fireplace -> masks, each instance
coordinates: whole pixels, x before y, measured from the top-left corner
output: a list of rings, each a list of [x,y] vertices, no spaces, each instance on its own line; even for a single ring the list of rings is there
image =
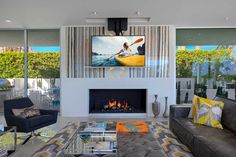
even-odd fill
[[[90,89],[89,92],[89,113],[146,113],[146,89]]]

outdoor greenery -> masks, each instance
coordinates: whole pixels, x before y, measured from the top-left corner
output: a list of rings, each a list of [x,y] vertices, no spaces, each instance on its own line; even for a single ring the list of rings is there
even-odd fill
[[[220,67],[223,67],[224,65],[223,63],[226,61],[231,61],[235,59],[231,56],[230,51],[229,49],[216,49],[214,50],[177,50],[176,55],[176,57],[177,77],[181,78],[188,77],[195,77],[193,76],[192,76],[193,68],[193,64],[199,65],[200,69],[202,64],[207,63],[208,67],[208,74],[204,76],[203,74],[203,76],[200,74],[202,78],[212,78],[216,79],[220,74]],[[223,76],[226,78],[228,77],[231,79],[236,76],[225,76],[227,75]],[[211,69],[211,65],[214,65],[214,69]]]
[[[60,53],[54,52],[29,52],[28,55],[28,77],[31,78],[59,78],[60,64]],[[24,53],[22,52],[1,52],[0,55],[0,78],[24,78]]]

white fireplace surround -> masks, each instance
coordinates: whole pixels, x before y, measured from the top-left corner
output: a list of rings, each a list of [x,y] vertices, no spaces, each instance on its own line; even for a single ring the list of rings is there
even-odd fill
[[[154,100],[154,95],[158,93],[158,100],[161,104],[161,112],[159,116],[163,116],[162,115],[164,111],[165,101],[165,96],[169,97],[168,98],[168,105],[175,104],[176,100],[176,91],[175,58],[175,28],[171,26],[170,35],[170,53],[169,74],[170,74],[168,78],[68,78],[66,71],[65,38],[65,28],[62,27],[61,30],[61,112],[62,116],[67,117],[87,117],[91,116],[104,118],[109,117],[131,117],[136,118],[149,117],[153,117],[152,110],[152,103]],[[97,114],[89,115],[89,89],[147,89],[147,101],[146,114],[134,114],[130,113],[124,114],[113,113]]]
[[[61,110],[63,116],[74,116],[89,117],[89,89],[143,89],[147,89],[147,108],[146,106],[147,111],[146,115],[142,114],[134,114],[128,113],[124,115],[129,116],[145,116],[149,117],[152,116],[152,112],[151,105],[154,100],[154,95],[158,93],[158,100],[161,104],[161,113],[165,112],[164,111],[164,107],[165,103],[164,97],[168,95],[168,104],[174,104],[175,100],[175,91],[173,88],[173,84],[174,80],[169,78],[165,78],[161,79],[161,78],[156,79],[152,78],[146,79],[147,78],[125,79],[112,78],[114,79],[107,78],[97,79],[99,78],[93,79],[87,79],[75,78],[71,79],[67,79],[63,80],[61,93],[62,97],[61,101],[62,103]],[[96,115],[101,117],[110,115],[117,116],[121,116],[119,115],[106,113],[102,115],[100,114],[94,114],[91,116],[96,116]]]

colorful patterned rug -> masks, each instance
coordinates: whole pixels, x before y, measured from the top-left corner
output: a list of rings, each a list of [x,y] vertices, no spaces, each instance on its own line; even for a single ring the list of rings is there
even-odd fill
[[[183,144],[179,141],[177,137],[169,130],[168,123],[167,121],[162,121],[162,122],[155,119],[153,121],[149,122],[149,126],[154,136],[158,142],[159,142],[167,156],[170,157],[194,157],[190,150]]]
[[[155,119],[146,123],[150,126],[149,127],[150,131],[152,132],[154,137],[161,146],[168,157],[194,157],[188,148],[180,142],[176,136],[169,130],[167,121],[159,121]],[[67,135],[73,135],[70,125],[68,125],[58,133],[56,135],[56,131],[51,128],[47,127],[41,129],[36,132],[42,132],[46,135],[51,137],[54,136],[54,138],[45,138],[41,139],[47,142],[44,147],[39,146],[41,147],[40,148],[36,154],[33,154],[36,156],[40,154],[40,152],[45,154],[45,149],[49,157],[52,154],[57,154],[55,153],[57,152],[53,153],[55,148],[59,148],[59,147],[49,147],[53,149],[52,150],[47,146],[52,146],[55,141],[55,145],[62,144],[62,145],[66,143],[70,137]],[[2,139],[0,139],[0,147],[7,144],[8,146],[12,146],[13,142],[12,137],[12,135],[8,134],[10,135],[2,136]],[[18,140],[18,144],[19,144],[23,141]],[[65,138],[64,142],[61,138]],[[78,124],[77,124],[76,128],[80,125]],[[63,146],[60,146],[61,151],[62,147]],[[48,142],[46,140],[50,139]]]
[[[0,148],[7,150],[12,150],[14,146],[14,133],[10,132],[6,134],[5,134],[2,136],[0,136]],[[33,138],[37,138],[45,142],[46,142],[57,133],[55,130],[49,127],[46,127],[39,129],[35,131],[36,134],[39,133],[44,136],[46,136],[47,137],[43,137],[39,136]],[[30,134],[31,133],[17,133],[17,145],[21,145],[24,141]]]

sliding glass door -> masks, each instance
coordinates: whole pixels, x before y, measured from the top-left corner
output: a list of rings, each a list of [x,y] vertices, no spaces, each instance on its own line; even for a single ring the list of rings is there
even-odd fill
[[[28,55],[28,94],[31,99],[32,100],[42,108],[46,108],[55,109],[59,110],[60,104],[60,55],[59,34],[59,30],[49,30],[51,29],[44,30],[40,30],[37,29],[33,30],[28,30],[28,44],[29,48]]]
[[[5,99],[9,99],[18,97],[29,96],[32,101],[40,108],[50,108],[59,110],[60,106],[60,56],[59,33],[59,29],[34,29],[32,30],[0,30],[0,112],[3,112],[3,102]]]

